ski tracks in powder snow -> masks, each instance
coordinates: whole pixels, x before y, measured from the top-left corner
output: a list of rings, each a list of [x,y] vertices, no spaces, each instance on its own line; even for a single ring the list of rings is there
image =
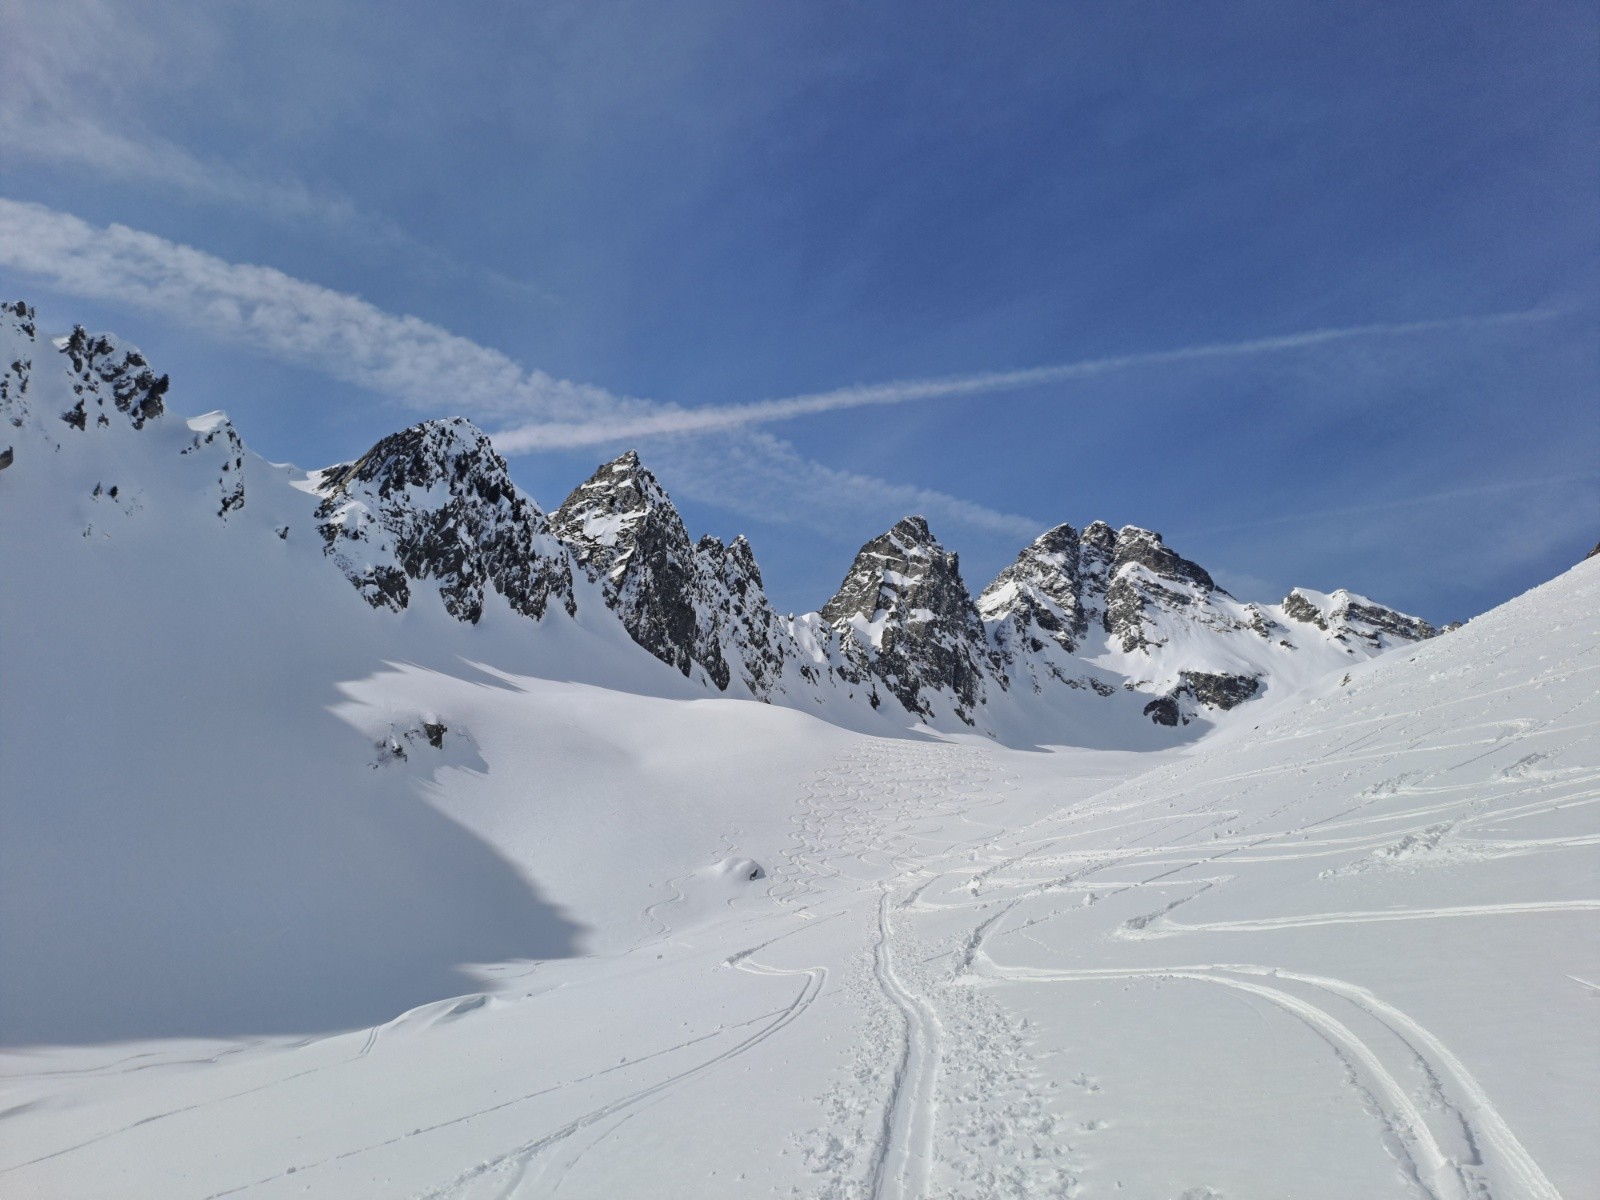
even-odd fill
[[[859,1011],[853,1058],[821,1105],[827,1124],[808,1135],[807,1158],[820,1177],[812,1194],[830,1200],[917,1200],[921,1198],[1056,1194],[1073,1179],[1064,1166],[1063,1126],[1045,1101],[1018,1022],[972,989],[944,987],[950,976],[928,966],[950,954],[934,952],[911,928],[920,891],[941,879],[948,864],[970,864],[1004,828],[989,817],[1011,788],[986,749],[890,743],[856,751],[821,771],[806,786],[791,845],[780,857],[771,892],[780,902],[843,906],[856,916],[871,948],[843,965],[842,991],[854,996]]]

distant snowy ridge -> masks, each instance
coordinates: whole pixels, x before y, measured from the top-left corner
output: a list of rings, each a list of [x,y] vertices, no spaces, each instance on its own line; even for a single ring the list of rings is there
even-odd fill
[[[230,422],[218,412],[188,422],[180,450],[198,496],[223,522],[266,522],[280,540],[310,536],[373,608],[401,613],[416,602],[416,584],[429,582],[452,617],[476,625],[495,595],[513,612],[537,622],[553,613],[618,621],[635,644],[709,691],[783,704],[837,719],[851,710],[999,737],[1072,742],[1089,726],[1150,725],[1179,731],[1269,692],[1289,692],[1338,667],[1436,634],[1428,623],[1349,592],[1295,589],[1277,606],[1239,602],[1150,530],[1093,523],[1080,531],[1064,524],[1042,534],[973,599],[954,554],[941,546],[921,516],[909,516],[861,548],[836,594],[818,612],[784,617],[771,607],[749,542],[691,538],[666,491],[633,450],[602,466],[549,516],[516,488],[488,437],[463,418],[427,421],[385,438],[355,461],[308,473],[273,468],[248,453]],[[116,445],[162,423],[168,386],[136,350],[78,327],[64,338],[40,340],[32,308],[13,302],[0,310],[0,417],[13,436],[0,442],[0,503],[43,471],[72,472],[90,498],[129,502],[131,485],[103,477],[119,454],[61,455],[72,439],[116,434]],[[274,491],[270,503],[254,504],[247,482]]]

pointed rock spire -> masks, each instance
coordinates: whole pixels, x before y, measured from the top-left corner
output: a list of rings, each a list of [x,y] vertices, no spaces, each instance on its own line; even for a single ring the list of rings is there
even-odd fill
[[[820,612],[824,620],[846,635],[847,652],[861,657],[863,664],[911,713],[931,715],[934,701],[942,697],[955,714],[970,725],[986,694],[985,679],[996,673],[979,613],[961,577],[958,557],[935,540],[924,518],[911,515],[862,547],[836,594]]]

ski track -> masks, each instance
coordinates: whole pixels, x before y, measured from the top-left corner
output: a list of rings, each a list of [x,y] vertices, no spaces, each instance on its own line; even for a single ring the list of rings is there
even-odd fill
[[[898,1038],[861,1036],[846,1114],[872,1114],[868,1129],[832,1128],[843,1151],[820,1166],[819,1196],[901,1200],[975,1194],[997,1153],[993,1128],[1052,1129],[1038,1114],[1054,1111],[1033,1071],[1033,1058],[996,1006],[951,1008],[958,998],[1009,987],[1181,982],[1263,1001],[1313,1033],[1343,1068],[1353,1102],[1370,1114],[1403,1179],[1429,1200],[1560,1200],[1559,1194],[1461,1058],[1421,1023],[1355,982],[1267,963],[1159,962],[1126,966],[1056,966],[1001,962],[992,951],[1002,937],[1024,940],[1047,958],[1063,949],[1028,932],[1051,921],[1094,920],[1101,944],[1121,939],[1159,953],[1163,940],[1198,934],[1264,933],[1329,926],[1499,918],[1538,919],[1600,910],[1600,899],[1561,899],[1349,910],[1180,923],[1171,913],[1208,892],[1218,895],[1255,866],[1313,859],[1344,860],[1330,875],[1571,851],[1600,843],[1593,833],[1495,840],[1481,834],[1600,801],[1595,770],[1558,766],[1537,739],[1596,728],[1572,719],[1592,696],[1539,720],[1485,717],[1481,705],[1510,687],[1451,700],[1478,706],[1478,718],[1440,739],[1438,723],[1361,717],[1318,732],[1323,745],[1294,762],[1204,777],[1198,799],[1185,805],[1188,758],[1156,767],[1018,827],[991,818],[1015,787],[987,749],[889,740],[852,749],[802,783],[787,843],[772,858],[765,894],[774,911],[749,914],[750,941],[720,960],[725,969],[801,981],[789,1003],[601,1069],[213,1193],[204,1200],[219,1200],[504,1111],[566,1087],[627,1078],[628,1084],[558,1127],[533,1130],[512,1146],[412,1195],[417,1200],[554,1195],[589,1151],[623,1137],[637,1118],[680,1086],[730,1063],[802,1020],[836,971],[891,1015]],[[965,1134],[955,1111],[942,1113],[944,1080],[975,1066],[968,1040],[1013,1061],[1014,1094],[989,1096],[988,1140]],[[868,952],[851,961],[795,967],[768,966],[756,957],[795,934],[853,916],[870,935]],[[354,1054],[208,1101],[157,1113],[2,1171],[17,1171],[198,1108],[218,1106],[326,1069],[355,1065],[378,1045],[384,1026],[375,1026]],[[672,941],[672,909],[684,896],[690,872],[663,882],[664,896],[640,912],[647,931],[628,953]],[[1095,908],[1116,895],[1178,892],[1152,912],[1108,924]],[[644,1082],[637,1077],[651,1062],[746,1030],[736,1043]],[[966,924],[933,946],[918,939],[917,922],[936,919]],[[1490,778],[1463,780],[1461,773],[1499,755],[1506,761]],[[125,1059],[77,1074],[161,1067]],[[1268,807],[1248,799],[1268,787],[1286,796]],[[1074,1187],[1053,1163],[1050,1188]],[[1017,1194],[1031,1194],[1026,1154]],[[736,851],[736,830],[725,835],[719,854]],[[1574,974],[1568,978],[1591,994],[1600,986]]]
[[[886,886],[881,893],[878,909],[878,939],[874,947],[874,972],[880,987],[900,1013],[905,1033],[900,1059],[893,1072],[884,1125],[884,1135],[873,1164],[870,1194],[874,1200],[917,1200],[927,1194],[932,1158],[940,1041],[939,1022],[930,1005],[907,987],[895,968],[890,916],[890,894]]]

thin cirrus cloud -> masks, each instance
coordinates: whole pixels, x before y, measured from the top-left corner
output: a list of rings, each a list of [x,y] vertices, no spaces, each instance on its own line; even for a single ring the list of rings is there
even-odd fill
[[[1237,358],[1309,348],[1336,342],[1370,338],[1395,338],[1549,319],[1560,314],[1556,310],[1536,309],[1487,315],[1313,330],[1280,336],[1100,358],[1020,370],[852,386],[823,392],[733,405],[696,408],[664,407],[663,411],[612,421],[532,424],[500,431],[495,442],[505,453],[588,446],[622,439],[706,432],[861,407],[991,394],[1111,374],[1123,370],[1210,359]]]
[[[165,318],[243,344],[427,412],[448,397],[453,410],[485,422],[516,421],[614,429],[613,441],[655,417],[685,411],[527,369],[505,355],[417,318],[388,313],[360,298],[300,280],[268,267],[230,263],[191,247],[119,225],[102,228],[40,205],[0,198],[0,265],[31,277],[62,293],[156,311]],[[914,509],[967,529],[1032,537],[1043,523],[934,491],[834,469],[806,459],[787,443],[758,431],[721,425],[706,428],[701,439],[667,438],[653,457],[673,471],[675,486],[686,496],[765,520],[805,520],[829,535],[853,530],[863,511],[900,514]]]
[[[103,229],[44,206],[0,198],[0,262],[68,294],[144,307],[425,411],[436,409],[442,396],[472,418],[506,426],[492,435],[497,449],[512,455],[659,438],[653,459],[676,470],[674,484],[690,497],[758,518],[783,521],[801,513],[826,532],[839,532],[857,521],[862,509],[886,513],[920,510],[965,528],[1031,537],[1043,523],[934,491],[828,468],[754,426],[846,409],[993,394],[1165,364],[1266,355],[1361,339],[1391,339],[1550,319],[1560,312],[1546,309],[1413,322],[1321,329],[1274,337],[1124,355],[1022,370],[847,387],[825,392],[725,406],[690,408],[617,394],[601,387],[559,379],[418,318],[388,313],[361,299],[260,266],[230,263],[193,248],[116,224]]]
[[[310,222],[336,229],[342,234],[394,240],[399,232],[340,198],[321,194],[295,180],[266,178],[215,160],[204,160],[149,130],[139,118],[156,78],[202,50],[205,34],[197,22],[177,20],[175,8],[133,14],[106,0],[59,0],[46,6],[0,2],[8,36],[0,46],[0,68],[7,85],[0,93],[0,142],[8,156],[79,168],[105,180],[151,186],[198,201],[247,209],[279,219]]]

